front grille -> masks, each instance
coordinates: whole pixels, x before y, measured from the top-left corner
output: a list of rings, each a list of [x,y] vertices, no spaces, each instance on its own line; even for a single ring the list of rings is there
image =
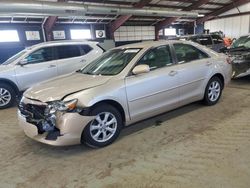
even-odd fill
[[[47,106],[43,105],[26,104],[22,102],[19,104],[19,109],[21,113],[26,119],[27,122],[34,125],[38,128],[38,133],[40,134],[44,133],[43,124],[43,123],[45,119],[44,112]]]
[[[46,107],[45,105],[41,105],[27,104],[21,102],[19,105],[19,109],[22,115],[26,117],[26,119],[31,119],[31,118],[35,120],[44,119],[44,114]]]

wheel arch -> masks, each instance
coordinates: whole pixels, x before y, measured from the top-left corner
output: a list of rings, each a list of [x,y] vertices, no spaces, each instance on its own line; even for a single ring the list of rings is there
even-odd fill
[[[210,79],[210,80],[215,77],[218,77],[221,81],[222,85],[222,89],[224,89],[225,84],[225,80],[224,76],[220,73],[217,73],[213,75]]]
[[[9,85],[13,88],[16,94],[20,94],[18,93],[20,92],[16,84],[12,81],[7,79],[1,78],[0,79],[0,83],[8,84]]]
[[[126,114],[124,109],[122,105],[118,102],[114,100],[108,99],[107,100],[103,100],[98,102],[94,104],[90,107],[90,110],[92,110],[97,106],[103,104],[108,104],[112,106],[117,109],[120,113],[122,117],[123,122],[127,121],[126,120]]]

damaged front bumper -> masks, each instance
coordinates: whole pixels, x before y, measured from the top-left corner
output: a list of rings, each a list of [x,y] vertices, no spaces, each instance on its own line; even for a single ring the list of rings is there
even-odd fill
[[[250,75],[250,60],[248,61],[233,61],[232,67],[233,69],[233,73],[232,77],[235,78],[239,78],[245,76]]]
[[[250,73],[250,53],[249,49],[245,50],[233,50],[232,48],[232,50],[228,52],[229,57],[231,58],[232,62],[233,73],[232,78],[237,78],[249,75]]]
[[[85,127],[88,123],[95,118],[92,116],[82,115],[76,112],[66,113],[68,112],[57,112],[55,116],[44,116],[43,112],[46,108],[46,104],[36,101],[25,98],[23,98],[18,112],[18,118],[20,127],[22,128],[27,136],[35,140],[49,145],[60,146],[73,145],[81,143],[81,139],[82,133]],[[31,109],[27,109],[26,105],[30,105],[28,106],[33,108]]]

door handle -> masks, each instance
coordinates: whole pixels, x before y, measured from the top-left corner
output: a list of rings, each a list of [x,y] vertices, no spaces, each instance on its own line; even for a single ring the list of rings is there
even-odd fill
[[[206,62],[207,67],[208,66],[211,66],[212,64],[212,62]]]
[[[88,60],[83,59],[79,62],[82,63],[84,63]]]
[[[175,76],[178,72],[173,70],[169,72],[170,77],[171,76]]]
[[[49,68],[53,68],[57,66],[55,65],[49,65],[48,69]]]

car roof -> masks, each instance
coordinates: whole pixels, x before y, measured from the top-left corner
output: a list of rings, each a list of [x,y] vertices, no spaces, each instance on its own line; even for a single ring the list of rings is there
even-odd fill
[[[120,46],[115,49],[131,48],[148,48],[155,47],[163,45],[167,45],[170,44],[183,42],[184,43],[191,43],[189,42],[177,40],[162,40],[158,41],[149,41],[136,43]]]
[[[84,44],[97,44],[99,43],[94,41],[80,40],[59,40],[61,41],[57,41],[43,42],[32,46],[29,48],[43,47],[54,46],[65,45],[69,45]]]
[[[205,37],[213,35],[218,35],[216,34],[196,34],[192,35],[185,35],[180,37]]]

